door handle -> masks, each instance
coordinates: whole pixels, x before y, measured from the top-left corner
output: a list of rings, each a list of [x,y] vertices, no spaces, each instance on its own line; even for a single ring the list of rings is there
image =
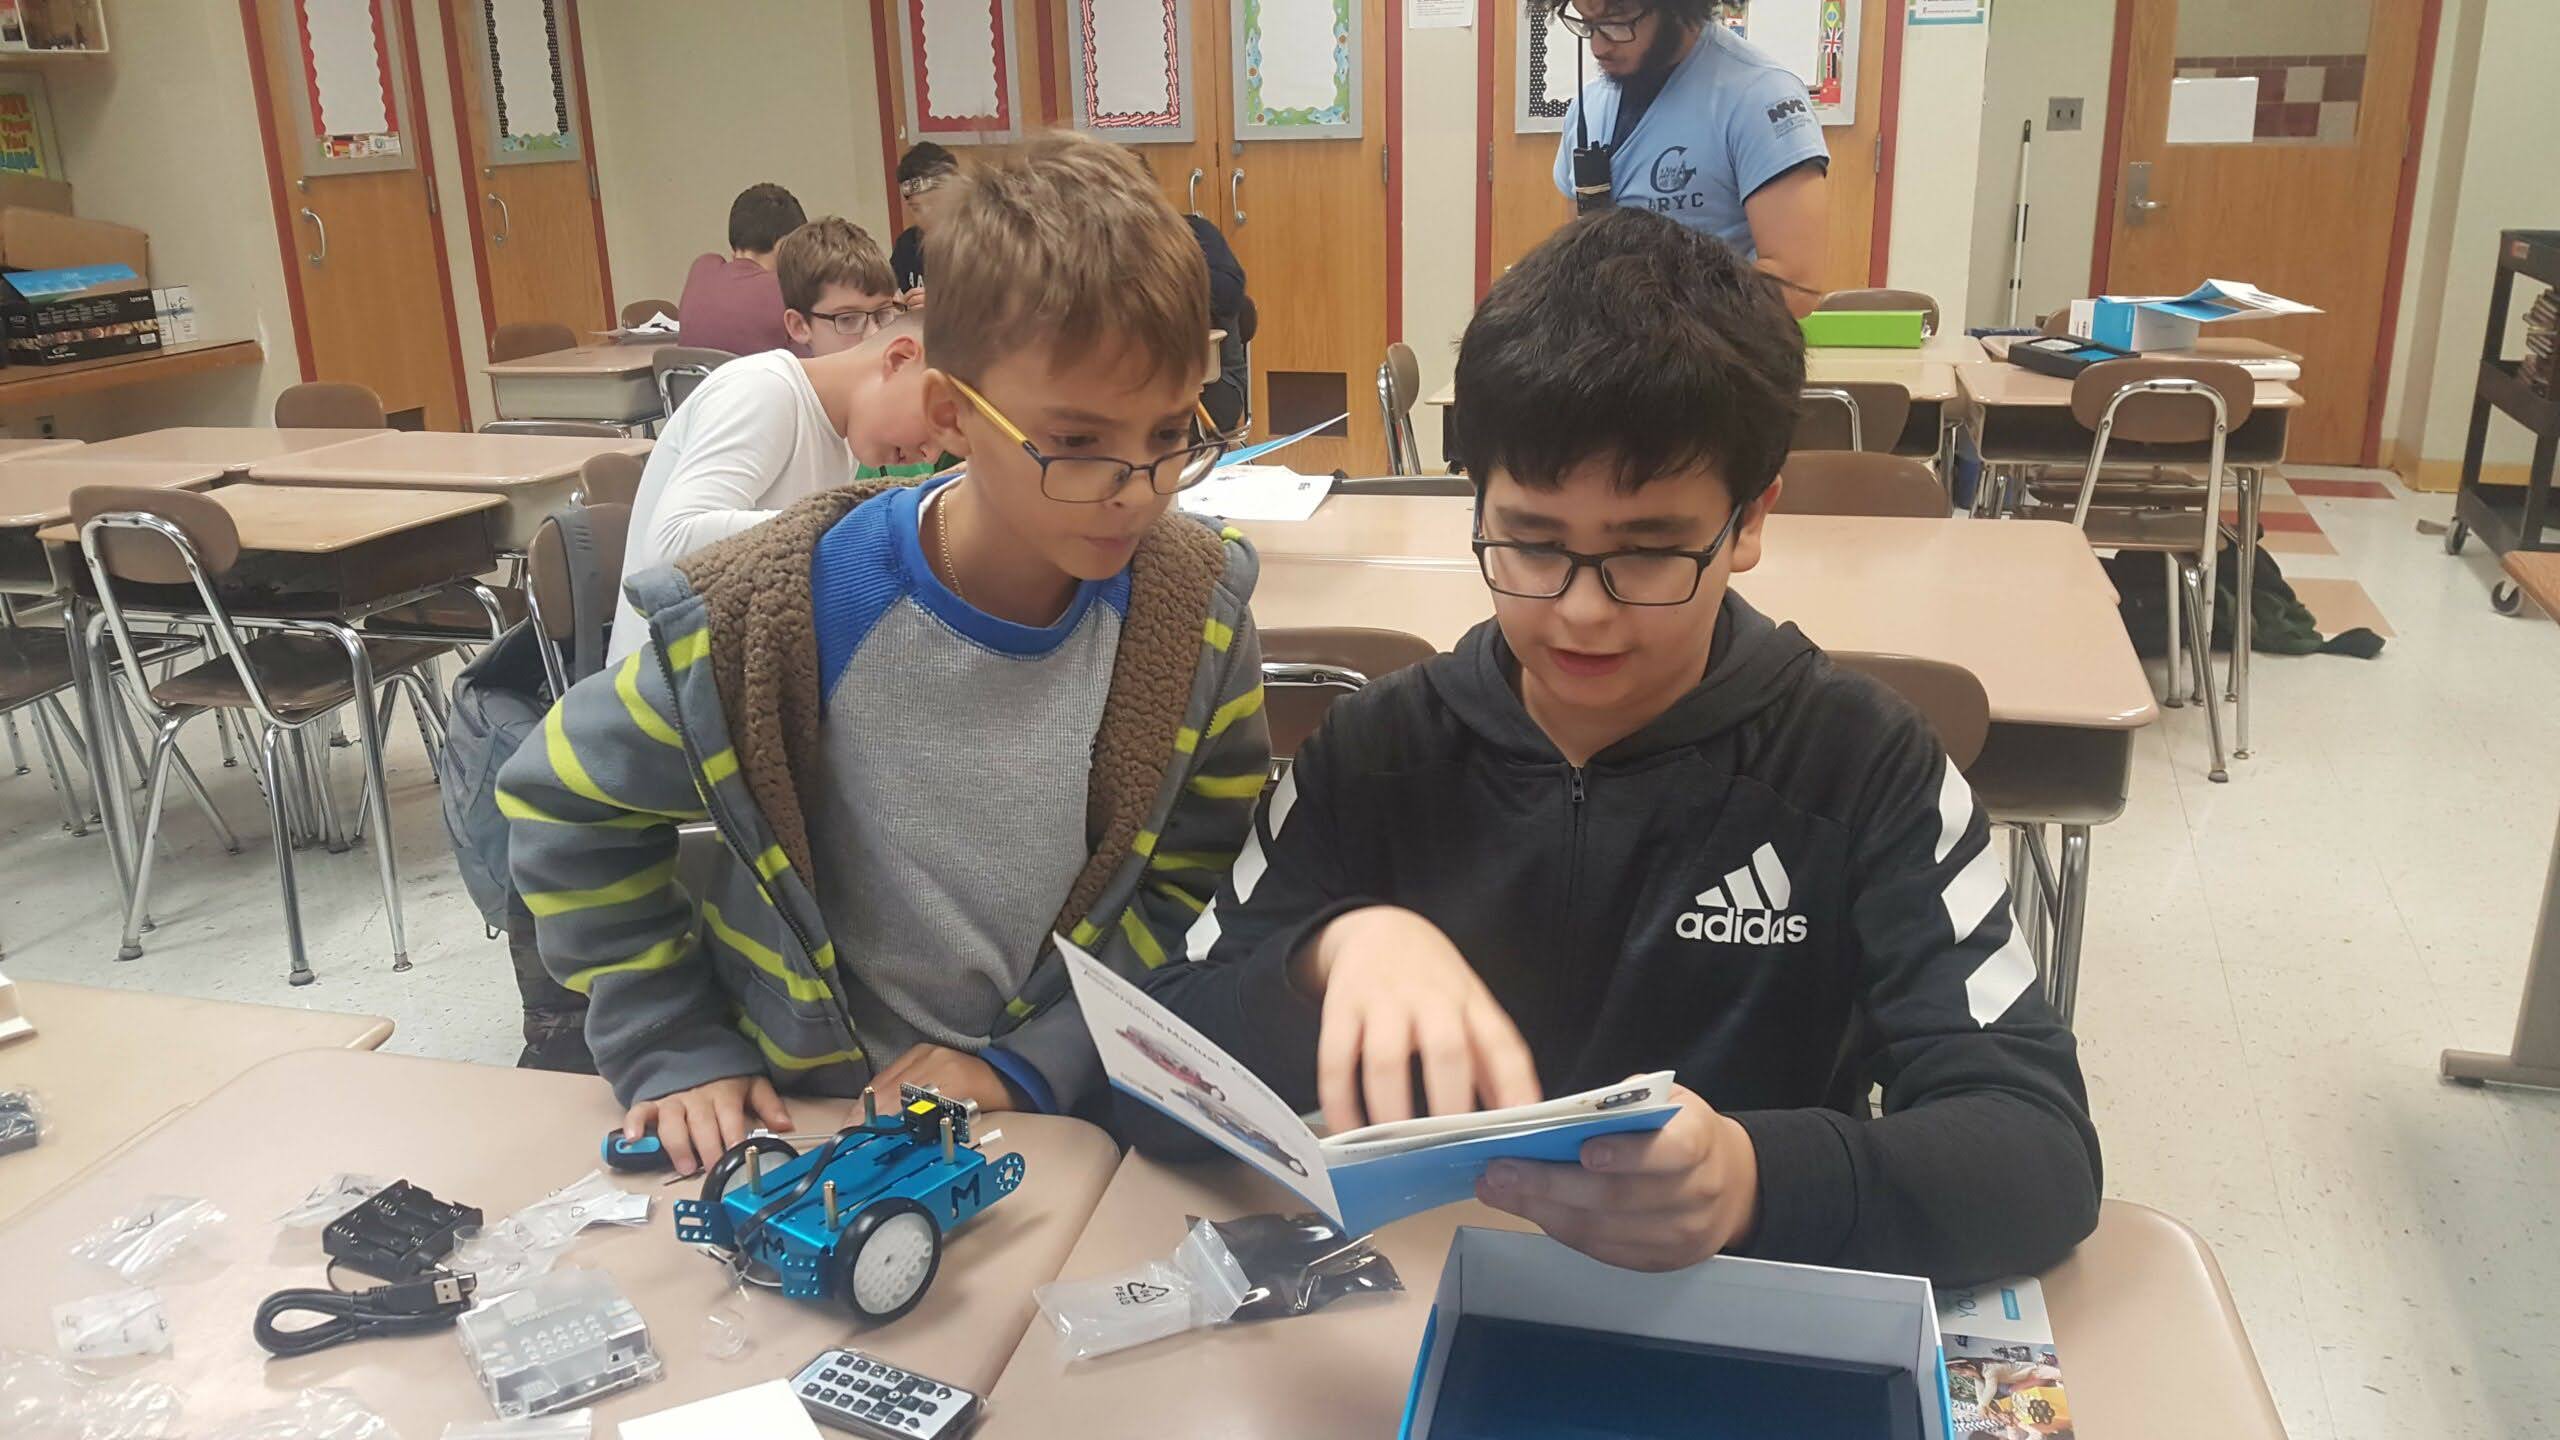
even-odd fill
[[[1195,167],[1190,173],[1188,182],[1186,212],[1195,216],[1199,215],[1197,200],[1197,188],[1205,176],[1205,170]]]
[[[318,265],[326,262],[329,249],[325,223],[315,211],[308,207],[301,207],[299,214],[310,222],[316,231],[318,247],[317,252],[307,253],[304,258],[311,264]]]
[[[1234,224],[1240,227],[1246,224],[1246,216],[1240,207],[1240,187],[1245,178],[1245,171],[1240,167],[1233,170],[1230,177],[1230,207]]]
[[[2152,163],[2138,162],[2129,165],[2127,169],[2126,191],[2127,223],[2133,225],[2143,224],[2151,214],[2166,208],[2166,203],[2151,199]]]
[[[491,237],[491,244],[503,244],[507,242],[511,228],[511,213],[504,199],[492,191],[484,195],[485,199],[498,208],[500,217],[498,228]]]

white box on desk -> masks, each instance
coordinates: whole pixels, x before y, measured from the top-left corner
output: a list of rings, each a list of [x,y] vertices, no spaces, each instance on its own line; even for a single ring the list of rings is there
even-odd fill
[[[1469,1315],[1655,1340],[1722,1347],[1808,1361],[1894,1367],[1912,1374],[1920,1408],[1918,1433],[1932,1438],[1949,1434],[1945,1375],[1935,1298],[1927,1279],[1720,1256],[1683,1270],[1661,1273],[1626,1270],[1592,1259],[1540,1234],[1461,1227],[1455,1234],[1423,1340],[1398,1440],[1428,1440],[1460,1320]]]
[[[2121,349],[2141,352],[2193,350],[2204,325],[2281,316],[2322,313],[2318,308],[2273,295],[2245,282],[2210,280],[2184,296],[2107,296],[2071,302],[2070,334]]]

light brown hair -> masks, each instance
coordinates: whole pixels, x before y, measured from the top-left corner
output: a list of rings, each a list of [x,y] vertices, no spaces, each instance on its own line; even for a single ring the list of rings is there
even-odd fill
[[[1031,139],[1000,163],[972,168],[950,183],[959,188],[939,225],[924,240],[931,295],[926,306],[926,349],[937,368],[976,381],[999,356],[1036,345],[1100,356],[1125,349],[1146,361],[1154,378],[1173,373],[1197,379],[1206,363],[1209,323],[1206,261],[1190,229],[1155,188],[1142,164],[1124,147],[1073,134],[1049,134]]]
[[[890,297],[898,293],[895,279],[879,245],[866,231],[841,217],[829,216],[806,222],[782,238],[775,250],[776,273],[786,307],[806,314],[815,309],[828,286],[842,284],[873,296]]]

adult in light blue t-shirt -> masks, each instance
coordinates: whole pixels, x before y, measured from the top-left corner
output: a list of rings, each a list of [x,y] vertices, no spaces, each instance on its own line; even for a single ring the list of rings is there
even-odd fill
[[[1712,0],[1567,0],[1556,16],[1563,29],[1585,40],[1600,77],[1584,89],[1568,111],[1555,165],[1555,184],[1569,197],[1574,196],[1573,153],[1581,142],[1609,151],[1611,195],[1617,205],[1649,209],[1724,240],[1767,272],[1789,282],[1788,303],[1798,315],[1810,311],[1820,298],[1815,284],[1828,244],[1827,146],[1800,78],[1711,19]]]

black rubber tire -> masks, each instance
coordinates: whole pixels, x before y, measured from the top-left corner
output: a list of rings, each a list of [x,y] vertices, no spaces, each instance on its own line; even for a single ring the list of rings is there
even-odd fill
[[[884,1325],[905,1316],[928,1293],[935,1278],[944,1247],[944,1231],[929,1208],[913,1199],[893,1197],[877,1201],[864,1209],[840,1235],[832,1251],[830,1266],[836,1292],[848,1309],[867,1324]],[[864,1249],[887,1222],[905,1213],[921,1216],[931,1237],[931,1254],[922,1276],[912,1290],[886,1309],[870,1309],[857,1297],[854,1277]]]
[[[2520,587],[2512,581],[2502,581],[2493,585],[2490,594],[2491,605],[2500,615],[2515,616],[2521,612],[2523,599]]]
[[[2444,537],[2444,549],[2449,556],[2458,556],[2462,553],[2469,534],[2469,528],[2463,521],[2456,519],[2449,524]]]

